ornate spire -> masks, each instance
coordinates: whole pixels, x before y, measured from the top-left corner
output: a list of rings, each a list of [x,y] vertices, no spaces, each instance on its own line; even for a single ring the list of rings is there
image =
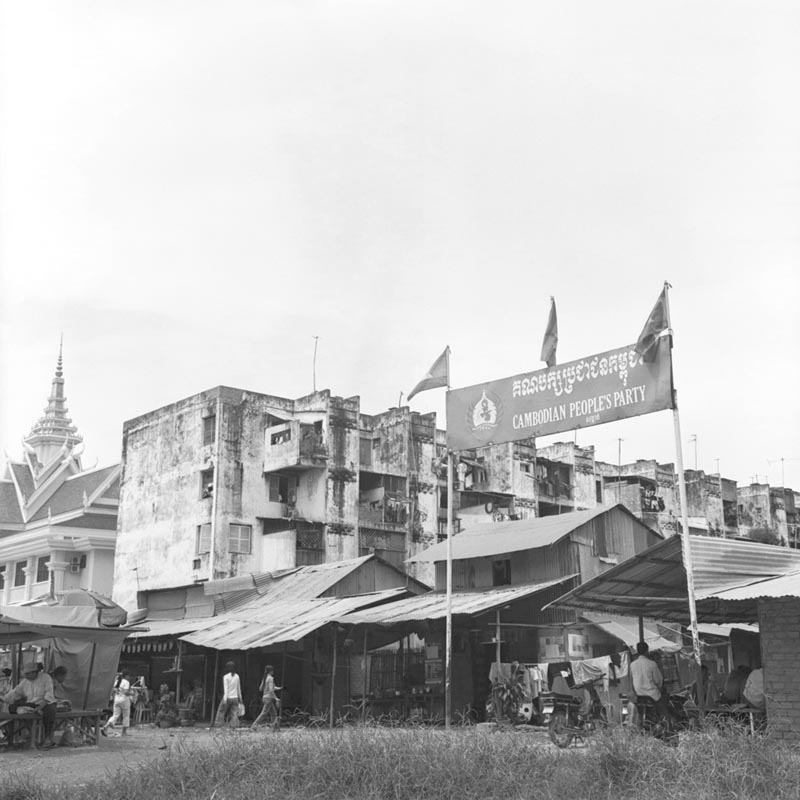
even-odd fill
[[[45,466],[60,452],[66,449],[65,455],[71,452],[76,445],[83,441],[68,415],[65,403],[63,369],[63,334],[62,334],[56,368],[48,401],[44,414],[33,427],[30,433],[24,440],[28,453],[34,455],[40,466]]]

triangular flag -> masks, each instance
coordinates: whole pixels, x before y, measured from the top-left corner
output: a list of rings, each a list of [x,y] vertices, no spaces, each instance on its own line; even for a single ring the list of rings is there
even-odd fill
[[[648,362],[653,361],[656,355],[658,338],[662,332],[669,329],[670,325],[667,300],[667,283],[663,289],[644,326],[634,347],[635,351],[641,356],[643,361]]]
[[[407,396],[408,402],[418,393],[426,390],[445,386],[449,386],[449,357],[450,349],[448,345],[443,352],[435,361],[426,374],[418,383]]]
[[[551,296],[551,305],[546,330],[544,336],[541,354],[541,360],[545,362],[549,368],[556,364],[556,351],[558,340],[558,333],[557,318],[555,300]]]

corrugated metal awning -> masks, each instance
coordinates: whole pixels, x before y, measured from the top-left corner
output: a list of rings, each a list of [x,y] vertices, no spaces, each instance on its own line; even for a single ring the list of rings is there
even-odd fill
[[[800,551],[752,542],[691,535],[690,540],[698,620],[706,622],[752,622],[757,620],[757,597],[776,596],[766,592],[779,591],[800,597],[800,586],[786,574],[800,571]],[[682,537],[676,536],[661,542],[579,586],[552,602],[550,606],[675,621],[686,623],[688,619],[688,592],[683,560]],[[770,587],[766,579],[784,576],[787,580]]]
[[[371,609],[350,614],[337,620],[344,624],[356,624],[390,626],[403,623],[442,618],[446,617],[446,594],[442,592],[432,592],[427,594],[419,595]],[[453,592],[452,597],[452,614],[474,616],[479,615],[517,600],[537,594],[556,585],[573,579],[577,575],[571,575],[544,583],[518,586],[507,586],[490,589],[464,592]]]
[[[166,620],[162,619],[146,620],[138,624],[136,631],[130,634],[129,639],[146,639],[167,636],[174,636],[203,629],[216,621],[217,617],[208,617],[204,618],[184,618],[176,620]]]
[[[218,650],[244,650],[269,646],[285,642],[298,641],[314,631],[352,611],[405,594],[405,588],[400,588],[350,597],[276,601],[223,614],[215,618],[215,624],[180,637],[184,641],[200,646]]]
[[[609,513],[612,509],[604,505],[596,508],[557,515],[496,523],[482,524],[474,529],[466,530],[452,537],[452,559],[457,560],[484,557],[533,549],[552,545],[596,517]],[[407,563],[420,562],[439,562],[447,559],[447,542],[443,541],[407,559]],[[618,505],[611,508],[623,509],[623,513],[631,514],[624,506]]]
[[[593,625],[634,649],[640,639],[639,634],[639,623],[637,618],[625,617],[610,615],[584,613],[580,615]],[[643,626],[645,638],[644,639],[649,646],[651,651],[661,651],[671,653],[681,651],[681,642],[674,642],[661,636],[656,623],[652,622],[645,622]]]

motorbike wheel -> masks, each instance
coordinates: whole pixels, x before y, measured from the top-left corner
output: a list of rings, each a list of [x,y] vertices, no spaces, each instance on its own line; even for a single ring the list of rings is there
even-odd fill
[[[548,729],[549,737],[556,746],[563,749],[568,747],[572,741],[574,735],[568,729],[568,721],[566,715],[563,711],[556,711],[552,714]]]

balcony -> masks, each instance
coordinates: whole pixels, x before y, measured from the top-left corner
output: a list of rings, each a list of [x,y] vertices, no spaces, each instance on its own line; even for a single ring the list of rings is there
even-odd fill
[[[305,424],[294,419],[265,429],[265,447],[264,472],[287,471],[298,471],[323,468],[327,465],[328,453],[321,423]]]

